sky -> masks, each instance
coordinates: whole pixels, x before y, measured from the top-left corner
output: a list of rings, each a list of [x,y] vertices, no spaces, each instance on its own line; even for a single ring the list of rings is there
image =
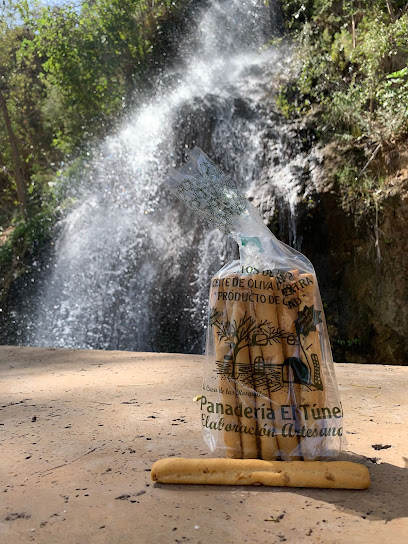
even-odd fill
[[[80,6],[83,0],[27,0],[29,8],[33,8],[40,5],[47,6],[61,6],[65,4],[70,4],[76,6]],[[0,18],[6,14],[8,24],[20,24],[21,22],[19,15],[15,14],[12,19],[10,19],[8,6],[9,8],[8,0],[0,0]]]
[[[38,3],[45,5],[52,6],[57,5],[61,5],[70,3],[74,3],[71,1],[71,2],[68,0],[38,0]],[[29,4],[33,4],[35,3],[31,1],[33,0],[29,0]]]

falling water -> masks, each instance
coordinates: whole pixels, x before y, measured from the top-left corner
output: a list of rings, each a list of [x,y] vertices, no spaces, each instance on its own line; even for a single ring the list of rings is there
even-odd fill
[[[299,191],[298,176],[291,173],[298,160],[287,148],[280,123],[269,105],[272,83],[285,62],[285,56],[275,48],[264,46],[276,31],[277,8],[272,3],[268,6],[261,0],[213,0],[202,10],[186,46],[178,69],[165,74],[157,94],[144,104],[115,134],[105,140],[86,166],[73,194],[77,203],[62,221],[55,245],[55,255],[38,304],[31,318],[29,344],[41,346],[137,350],[201,352],[204,342],[203,333],[210,275],[234,255],[236,249],[221,234],[202,223],[167,192],[163,182],[168,167],[177,165],[186,149],[198,145],[227,171],[243,189],[248,189],[255,180],[261,181],[261,189],[275,179],[277,195],[282,192],[292,205]],[[292,241],[296,242],[296,225],[291,225],[294,233]]]

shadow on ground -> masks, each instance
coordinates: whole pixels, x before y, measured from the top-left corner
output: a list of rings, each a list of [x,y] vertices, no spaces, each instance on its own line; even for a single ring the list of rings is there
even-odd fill
[[[351,453],[343,453],[339,459],[364,464],[370,470],[371,484],[367,490],[322,489],[296,488],[287,488],[251,487],[262,493],[279,493],[283,489],[288,492],[331,504],[341,512],[357,515],[364,519],[390,521],[394,519],[408,517],[408,477],[408,459],[404,459],[407,467],[403,468],[387,463],[377,463],[375,458],[369,458]],[[208,493],[218,494],[220,490],[229,490],[231,486],[170,485],[155,483],[154,487],[172,489],[179,492],[182,487],[184,492],[192,491],[200,487]],[[235,486],[247,490],[250,486]]]

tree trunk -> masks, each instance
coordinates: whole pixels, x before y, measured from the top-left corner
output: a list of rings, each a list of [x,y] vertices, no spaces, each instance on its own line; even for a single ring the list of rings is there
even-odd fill
[[[352,26],[352,45],[353,49],[356,49],[356,30],[354,14],[353,14],[351,18]]]
[[[15,179],[17,190],[17,195],[21,212],[24,218],[27,218],[26,195],[26,187],[23,176],[23,172],[19,155],[18,149],[7,108],[6,101],[1,90],[0,91],[0,105],[6,125],[9,141],[12,152]]]
[[[390,16],[392,22],[395,22],[396,20],[396,18],[393,7],[391,3],[391,0],[386,0],[387,9]]]

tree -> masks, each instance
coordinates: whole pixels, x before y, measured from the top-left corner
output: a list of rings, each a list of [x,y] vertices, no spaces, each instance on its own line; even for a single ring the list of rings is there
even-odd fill
[[[220,340],[230,345],[232,349],[232,375],[234,375],[236,362],[238,353],[245,347],[254,346],[264,346],[268,344],[276,343],[283,339],[287,338],[291,334],[276,327],[270,322],[265,320],[258,323],[255,318],[246,312],[237,322],[235,319],[225,321],[220,318],[224,315],[215,308],[210,311],[210,325],[216,328]]]
[[[24,14],[24,4],[8,2],[8,12],[3,9],[0,15],[0,88],[1,92],[0,125],[0,157],[2,165],[1,179],[3,206],[6,212],[2,217],[2,224],[7,224],[14,211],[15,194],[23,217],[33,214],[41,204],[41,196],[44,191],[43,185],[48,182],[53,166],[59,162],[60,156],[52,147],[52,135],[46,125],[46,119],[42,110],[46,94],[46,90],[41,75],[42,71],[41,60],[34,48],[27,47],[34,39],[33,29],[27,24],[21,24],[21,18]]]
[[[18,148],[15,138],[8,112],[6,101],[0,87],[0,107],[2,112],[6,127],[13,159],[15,183],[16,183],[18,199],[21,213],[25,219],[27,216],[27,197],[26,199],[27,191]]]
[[[2,96],[0,111],[0,192],[2,197],[0,227],[8,226],[18,205],[22,214],[34,215],[43,209],[44,201],[53,199],[49,185],[62,163],[76,159],[115,124],[134,95],[136,86],[147,80],[147,71],[157,60],[169,37],[164,30],[169,21],[178,21],[189,0],[183,0],[176,3],[169,0],[98,0],[51,6],[35,0],[9,0],[0,5],[0,79]]]
[[[55,137],[53,143],[65,153],[70,153],[84,142],[95,136],[100,136],[115,122],[148,69],[156,49],[160,47],[163,21],[179,9],[173,1],[163,0],[152,2],[145,0],[95,0],[89,3],[83,2],[80,8],[69,5],[46,7],[31,21],[36,33],[34,44],[43,60],[44,79],[48,90],[47,109]],[[189,2],[185,0],[177,4],[182,7]]]

